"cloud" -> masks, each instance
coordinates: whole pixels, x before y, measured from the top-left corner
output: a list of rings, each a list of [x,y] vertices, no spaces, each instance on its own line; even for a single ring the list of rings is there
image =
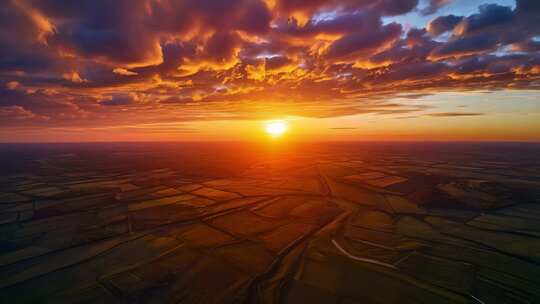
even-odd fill
[[[53,0],[36,1],[37,9],[41,9],[44,14],[49,14],[51,20],[59,20],[55,24],[55,34],[48,38],[48,43],[69,53],[73,53],[79,56],[97,60],[121,63],[132,66],[141,66],[155,64],[161,62],[161,51],[158,36],[146,27],[141,21],[144,17],[146,8],[144,1],[119,0],[112,3],[105,0],[85,1],[78,5],[65,5],[65,1]]]
[[[443,45],[434,49],[431,53],[432,58],[443,58],[453,56],[459,57],[461,56],[470,55],[482,52],[494,50],[499,44],[498,38],[495,34],[491,33],[484,33],[473,36],[469,36],[461,38],[458,38]]]
[[[479,6],[479,13],[475,14],[463,19],[460,23],[455,30],[456,34],[461,36],[477,32],[488,29],[492,27],[500,26],[511,22],[514,16],[513,12],[510,7],[502,6],[495,4],[485,4]]]
[[[147,8],[142,11],[149,13],[145,17],[147,24],[154,30],[166,32],[170,34],[188,34],[197,31],[215,31],[224,29],[235,30],[241,30],[251,34],[262,33],[268,31],[271,18],[271,13],[267,7],[266,2],[258,0],[233,0],[221,1],[205,0],[193,1],[171,0],[156,1],[147,1]]]
[[[273,57],[267,58],[265,60],[265,66],[266,70],[276,70],[284,67],[292,63],[292,60],[284,56],[277,56]]]
[[[21,84],[19,82],[15,81],[9,81],[11,82],[7,82],[5,86],[8,90],[15,90],[21,88]]]
[[[65,79],[74,83],[80,84],[83,83],[87,83],[88,81],[87,79],[81,78],[81,77],[78,72],[72,72],[70,73],[65,73],[61,76]]]
[[[189,97],[171,96],[172,97],[168,97],[162,100],[160,100],[160,103],[167,104],[182,104],[194,102],[193,98]]]
[[[460,16],[450,15],[440,16],[436,18],[428,23],[427,30],[431,36],[437,36],[443,33],[453,30],[456,25],[460,23],[464,18]]]
[[[139,100],[138,96],[132,93],[127,94],[125,93],[115,93],[101,101],[100,104],[104,106],[122,106],[134,104]]]
[[[421,14],[426,15],[430,15],[436,13],[440,8],[449,4],[453,1],[451,0],[429,0],[428,6],[421,10]]]
[[[383,15],[387,15],[392,16],[404,14],[409,12],[413,10],[418,4],[418,0],[379,0],[377,6],[376,4],[376,9],[380,10]]]
[[[0,106],[0,117],[4,123],[23,122],[27,123],[29,121],[44,121],[49,120],[49,117],[45,116],[38,115],[20,106]]]
[[[279,20],[276,26],[276,30],[280,33],[298,37],[313,36],[321,34],[342,34],[357,31],[360,29],[365,29],[369,24],[378,23],[379,21],[377,16],[370,15],[365,12],[354,12],[337,15],[333,18],[320,20],[309,19],[306,23],[302,25],[294,18],[283,20]]]
[[[516,11],[517,11],[524,14],[534,14],[540,12],[540,4],[538,1],[534,0],[516,0]]]
[[[379,82],[391,82],[403,80],[409,80],[418,81],[424,79],[432,79],[443,74],[447,71],[447,65],[443,63],[423,62],[425,63],[408,63],[393,65],[388,69],[386,73],[377,76],[376,80]]]
[[[205,52],[209,59],[213,61],[220,62],[227,62],[231,60],[235,56],[238,49],[239,44],[240,40],[239,36],[233,33],[221,32],[217,32],[211,36],[206,43],[205,48]]]
[[[282,12],[288,13],[295,12],[303,12],[307,14],[312,14],[317,11],[325,9],[330,11],[338,9],[345,9],[353,11],[358,10],[371,10],[373,13],[388,16],[404,14],[413,10],[418,4],[418,0],[340,0],[342,1],[334,0],[277,0],[277,8]]]
[[[423,110],[419,107],[390,103],[391,98],[409,99],[442,91],[539,90],[540,84],[540,7],[537,0],[517,0],[514,8],[493,4],[480,5],[475,13],[461,16],[459,11],[452,11],[448,0],[432,0],[420,8],[417,0],[223,0],[173,0],[109,1],[18,0],[0,2],[0,106],[4,111],[30,117],[29,111],[38,117],[49,117],[39,123],[54,126],[109,125],[147,122],[203,120],[230,118],[251,119],[278,113],[314,117],[326,117],[364,113],[408,113]],[[400,22],[403,18],[384,18],[390,16],[399,16],[412,12],[429,13],[431,22],[414,26]],[[10,124],[35,121],[11,119]]]
[[[467,112],[441,112],[439,113],[434,113],[426,114],[427,116],[436,117],[455,117],[474,116],[479,116],[484,115],[483,113]]]
[[[363,31],[355,32],[345,36],[342,38],[335,41],[329,48],[325,55],[329,58],[344,58],[353,55],[364,55],[381,49],[387,47],[399,37],[402,29],[401,25],[394,23],[383,26],[375,26],[371,29],[366,29]]]
[[[124,68],[114,68],[112,71],[113,73],[126,76],[131,76],[138,75],[138,73],[128,70]]]

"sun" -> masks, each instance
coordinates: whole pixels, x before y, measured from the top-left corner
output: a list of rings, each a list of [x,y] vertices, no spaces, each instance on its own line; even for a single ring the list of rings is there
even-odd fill
[[[265,129],[268,134],[273,137],[278,137],[284,134],[287,130],[287,123],[283,121],[270,121],[265,124]]]

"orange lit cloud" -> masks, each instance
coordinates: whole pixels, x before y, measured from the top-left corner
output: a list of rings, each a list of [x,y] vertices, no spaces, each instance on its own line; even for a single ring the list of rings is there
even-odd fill
[[[235,0],[223,1],[201,0],[84,1],[76,5],[57,0],[15,0],[0,2],[0,116],[13,118],[0,120],[0,126],[24,128],[35,127],[64,128],[107,127],[232,119],[264,119],[272,115],[290,115],[308,117],[334,117],[369,113],[378,115],[421,112],[422,106],[391,103],[390,99],[401,94],[429,95],[442,91],[538,90],[540,86],[540,27],[540,7],[536,0],[518,0],[514,8],[498,4],[481,4],[476,13],[462,16],[458,13],[442,15],[440,7],[450,7],[451,0],[428,1],[428,7],[420,8],[418,0],[286,0]],[[430,15],[427,24],[412,26],[393,18],[409,14]],[[441,111],[429,117],[445,117],[478,114]]]

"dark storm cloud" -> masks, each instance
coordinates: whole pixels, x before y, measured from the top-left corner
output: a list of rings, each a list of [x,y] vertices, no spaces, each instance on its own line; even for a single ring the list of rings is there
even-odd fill
[[[537,10],[537,1],[525,1],[517,1],[514,11],[509,7],[492,4],[487,4],[479,6],[479,12],[470,16],[464,18],[454,29],[454,35],[462,37],[473,36],[482,33],[490,33],[496,36],[500,43],[504,45],[526,41],[535,36],[540,35],[540,29],[537,25],[540,21],[540,10]]]
[[[489,59],[485,57],[476,56],[472,56],[460,61],[458,61],[454,69],[455,72],[458,73],[464,74],[468,74],[485,70],[489,64],[490,60]]]
[[[420,12],[424,15],[430,15],[435,13],[442,7],[452,2],[454,0],[429,0],[428,4],[429,5]]]
[[[440,16],[431,21],[430,22],[427,27],[428,31],[431,35],[436,36],[449,31],[452,31],[457,24],[463,20],[463,16],[447,15],[445,16]]]
[[[145,15],[145,3],[141,1],[120,0],[112,2],[104,0],[88,1],[90,0],[76,1],[45,0],[35,2],[36,7],[46,15],[59,20],[55,24],[54,35],[49,39],[49,43],[68,52],[73,52],[80,56],[91,58],[101,58],[126,64],[134,64],[148,62],[156,62],[160,61],[159,44],[156,34],[144,27],[142,21]]]
[[[76,1],[54,0],[0,0],[0,104],[4,112],[26,117],[25,122],[35,115],[41,123],[58,124],[88,123],[96,119],[115,121],[126,118],[123,109],[133,111],[133,117],[160,117],[175,106],[174,119],[200,119],[211,114],[248,118],[257,111],[246,113],[247,105],[287,100],[290,108],[297,104],[309,115],[317,117],[376,112],[366,101],[449,90],[538,89],[540,81],[540,2],[536,0],[517,0],[515,9],[495,4],[481,5],[475,13],[464,16],[453,14],[440,16],[437,11],[451,1],[433,0],[420,8],[417,0],[196,0],[84,0]],[[429,23],[415,28],[384,17],[407,14],[433,14]],[[396,105],[392,113],[409,110]],[[301,110],[290,110],[297,115]]]
[[[155,1],[148,1],[149,13],[144,20],[154,29],[171,33],[185,33],[197,26],[202,26],[208,29],[216,30],[223,29],[238,29],[246,31],[250,33],[263,33],[268,30],[271,17],[271,13],[266,5],[263,1],[255,0],[200,0],[196,1],[180,0],[171,0]]]
[[[465,35],[480,31],[494,27],[504,25],[510,23],[514,17],[514,14],[510,7],[495,5],[497,4],[487,4],[479,6],[479,14],[474,14],[464,19],[460,24],[459,35]]]
[[[243,10],[237,21],[236,26],[241,30],[254,34],[267,32],[269,28],[269,24],[271,20],[271,13],[268,9],[265,3],[261,1],[248,1]]]
[[[516,0],[516,11],[523,14],[534,14],[540,12],[540,2],[536,0]]]
[[[266,58],[265,61],[265,66],[267,70],[272,70],[281,68],[285,66],[286,66],[292,62],[289,58],[281,56],[275,56],[277,57]]]
[[[115,94],[114,94],[106,99],[102,100],[100,104],[106,106],[117,106],[130,105],[136,103],[138,100],[137,96],[133,94],[119,93]]]
[[[513,45],[512,46],[513,49],[518,51],[527,52],[539,52],[540,50],[540,41],[536,41],[531,39],[529,40],[520,42]]]
[[[27,53],[22,53],[14,54],[10,46],[5,44],[0,44],[0,70],[8,71],[23,70],[27,71],[44,70],[53,66],[54,66],[54,58],[49,57],[29,52]]]
[[[234,55],[235,48],[237,48],[241,39],[235,34],[221,32],[217,32],[208,40],[205,46],[206,54],[213,60],[220,62],[226,61],[232,58]]]
[[[308,10],[306,11],[314,10],[322,6],[327,5],[333,1],[326,0],[278,0],[278,8],[286,12]]]
[[[393,46],[393,47],[383,51],[369,58],[372,63],[389,63],[412,62],[424,61],[432,50],[432,49],[441,44],[432,40],[427,34],[426,30],[422,29],[411,29],[403,40]]]
[[[418,4],[418,0],[379,0],[375,7],[376,9],[381,11],[383,15],[388,15],[392,16],[404,14],[414,9]]]
[[[449,42],[433,50],[431,54],[436,57],[459,56],[494,50],[499,43],[498,38],[494,33],[484,33],[473,36],[469,36],[457,39]]]
[[[40,15],[36,13],[31,14],[25,11],[25,6],[16,1],[0,1],[0,71],[43,71],[48,69],[52,69],[61,64],[57,59],[57,54],[45,46],[43,42],[52,34],[52,28],[50,24],[43,20],[39,19]]]
[[[377,76],[375,79],[380,82],[396,81],[410,79],[418,80],[427,78],[430,79],[441,75],[447,71],[447,65],[443,63],[423,62],[425,63],[410,63],[391,65],[386,73]]]
[[[371,29],[366,29],[362,31],[349,34],[338,40],[333,43],[326,54],[327,58],[341,58],[360,53],[363,55],[369,52],[372,52],[383,46],[392,42],[400,36],[402,29],[401,25],[396,23],[392,23],[384,26],[375,26]]]
[[[301,27],[295,19],[283,20],[276,29],[281,33],[294,36],[311,36],[321,34],[339,34],[362,31],[367,31],[370,26],[377,25],[379,28],[380,20],[378,14],[371,14],[367,12],[355,12],[351,13],[340,14],[334,18],[327,20],[310,20],[304,25]]]
[[[53,122],[59,119],[71,120],[81,118],[84,114],[84,109],[87,98],[81,97],[75,101],[76,96],[60,93],[53,90],[45,89],[40,89],[36,91],[28,91],[23,83],[16,86],[5,85],[0,88],[0,108],[6,110],[5,113],[12,111],[14,115],[24,115],[24,123],[36,121],[43,123]]]
[[[404,14],[413,10],[418,4],[418,0],[277,0],[278,4],[277,7],[282,11],[288,13],[297,11],[301,11],[311,13],[318,10],[325,9],[346,9],[354,11],[354,10],[363,9],[371,10],[380,14],[388,16]]]

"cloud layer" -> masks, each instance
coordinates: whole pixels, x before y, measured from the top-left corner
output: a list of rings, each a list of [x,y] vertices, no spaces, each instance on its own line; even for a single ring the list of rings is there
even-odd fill
[[[266,0],[116,0],[88,0],[74,1],[52,0],[7,0],[0,3],[0,126],[83,126],[216,119],[256,119],[278,114],[324,117],[364,113],[402,113],[418,111],[418,107],[405,107],[387,102],[391,97],[407,94],[428,94],[441,91],[518,89],[537,90],[540,85],[540,3],[536,0],[517,0],[513,8],[494,3],[480,5],[476,13],[466,16],[439,13],[439,9],[452,3],[448,0],[429,1],[427,7],[420,7],[418,0]],[[419,28],[387,20],[408,13],[431,17],[430,22]],[[440,113],[432,116],[456,116],[455,113]]]

